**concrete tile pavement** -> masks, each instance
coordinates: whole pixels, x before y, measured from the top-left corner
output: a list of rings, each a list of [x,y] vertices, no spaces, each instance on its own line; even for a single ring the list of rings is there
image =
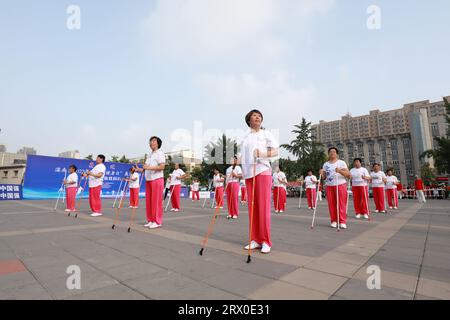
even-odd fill
[[[322,202],[319,207],[317,225],[314,230],[310,230],[311,212],[305,209],[297,209],[298,200],[289,199],[286,214],[272,216],[273,251],[269,256],[254,252],[252,264],[245,264],[247,252],[241,249],[247,240],[248,217],[243,207],[238,221],[227,221],[222,215],[216,223],[216,228],[202,257],[197,254],[212,214],[211,209],[203,209],[198,205],[184,200],[182,213],[166,213],[163,228],[158,230],[143,229],[144,209],[139,209],[131,234],[126,232],[129,222],[130,210],[122,210],[116,230],[110,229],[115,212],[108,201],[104,201],[104,216],[96,219],[88,216],[85,202],[78,219],[68,216],[63,212],[52,212],[52,201],[28,201],[0,203],[0,223],[0,240],[0,267],[2,261],[19,260],[26,268],[20,272],[0,276],[0,299],[284,299],[450,299],[448,271],[450,264],[450,234],[447,229],[450,225],[450,203],[446,201],[431,201],[422,207],[409,200],[401,201],[401,210],[387,215],[375,215],[372,222],[356,220],[350,213],[348,221],[349,229],[338,233],[328,227],[327,206]],[[82,273],[82,290],[67,290],[67,265],[80,265]],[[367,290],[367,267],[375,264],[381,267],[382,290]]]

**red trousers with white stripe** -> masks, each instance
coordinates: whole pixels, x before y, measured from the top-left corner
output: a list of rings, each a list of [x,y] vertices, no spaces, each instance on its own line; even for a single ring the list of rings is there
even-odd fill
[[[216,206],[221,207],[223,207],[224,203],[224,187],[216,187],[215,190],[215,198]]]
[[[200,200],[199,191],[192,191],[192,200],[198,200],[198,201]]]
[[[316,188],[307,188],[306,190],[306,194],[308,203],[308,207],[311,208],[315,208],[316,204],[316,199],[317,193]]]
[[[372,188],[373,192],[374,201],[376,209],[376,210],[381,211],[385,211],[385,204],[384,191],[384,187],[374,187]]]
[[[273,192],[274,206],[276,211],[285,211],[286,197],[286,190],[282,187],[274,187]]]
[[[353,200],[355,212],[357,214],[369,214],[368,191],[368,186],[352,186]]]
[[[226,192],[227,196],[227,198],[228,214],[232,216],[238,216],[239,212],[239,187],[240,187],[238,182],[230,182],[232,183],[228,183]]]
[[[137,207],[139,203],[139,188],[130,188],[130,206]]]
[[[246,189],[245,187],[241,187],[241,202],[243,202],[247,201]]]
[[[339,224],[346,224],[347,214],[346,210],[347,210],[347,183],[336,186],[326,186],[326,192],[329,209],[330,219],[331,217],[331,222],[338,222],[337,220],[338,204],[339,206]]]
[[[79,188],[75,187],[69,187],[71,188],[66,188],[66,203],[67,209],[74,211],[75,209],[75,205],[77,190]]]
[[[164,182],[164,178],[160,178],[152,181],[146,181],[146,214],[147,222],[154,222],[158,224],[158,225],[162,225],[163,215],[163,202]]]
[[[171,196],[171,204],[173,209],[177,209],[180,210],[180,197],[181,185],[179,184],[175,185],[170,186]]]
[[[253,178],[247,179],[245,181],[248,193],[248,199],[249,221],[251,221],[251,240],[255,241],[260,244],[266,242],[271,248],[272,244],[270,235],[271,221],[271,205],[270,196],[272,185],[272,179],[271,175],[260,174],[255,177],[255,194],[253,198]],[[252,212],[252,197],[254,202]]]
[[[102,186],[100,184],[100,186],[89,188],[89,201],[90,207],[93,213],[101,213],[102,210],[101,195]]]
[[[389,207],[398,207],[398,200],[397,189],[386,189],[386,195],[388,202]]]

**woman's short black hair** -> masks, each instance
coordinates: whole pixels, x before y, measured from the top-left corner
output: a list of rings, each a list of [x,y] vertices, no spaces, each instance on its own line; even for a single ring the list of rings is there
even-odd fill
[[[358,161],[362,164],[362,159],[360,158],[355,158],[353,161],[354,164],[357,160]]]
[[[311,169],[307,169],[307,173],[311,172],[312,174],[313,172],[314,171],[310,168]]]
[[[263,119],[263,115],[259,110],[255,109],[254,109],[252,110],[248,113],[247,114],[245,117],[245,121],[249,128],[250,126],[250,120],[251,116],[255,113],[259,114],[261,117],[262,122],[264,118]]]
[[[158,148],[159,149],[160,149],[162,145],[162,141],[159,137],[155,136],[153,136],[149,139],[150,143],[153,139],[156,139],[157,140]]]
[[[96,157],[102,159],[103,164],[104,163],[106,158],[105,157],[103,154],[100,154]]]
[[[335,147],[331,147],[328,149],[328,153],[330,153],[331,150],[335,150],[338,156],[339,154],[339,150]]]
[[[379,163],[375,162],[375,164],[374,162],[372,166],[374,167],[378,165],[379,166],[381,165]]]
[[[75,172],[77,171],[77,167],[76,166],[72,164],[72,165],[69,166],[69,168],[73,168]]]
[[[394,170],[392,168],[388,168],[386,172],[387,173],[391,172],[394,173]]]

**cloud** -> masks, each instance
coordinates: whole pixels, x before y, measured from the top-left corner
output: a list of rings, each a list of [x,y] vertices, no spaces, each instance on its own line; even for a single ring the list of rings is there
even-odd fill
[[[144,40],[149,43],[152,53],[161,58],[190,63],[196,62],[215,61],[226,59],[230,61],[237,59],[244,62],[249,58],[264,61],[275,61],[281,57],[288,44],[282,35],[287,31],[292,32],[300,32],[311,17],[318,13],[326,11],[334,5],[334,0],[197,0],[158,0],[155,6],[143,24]]]

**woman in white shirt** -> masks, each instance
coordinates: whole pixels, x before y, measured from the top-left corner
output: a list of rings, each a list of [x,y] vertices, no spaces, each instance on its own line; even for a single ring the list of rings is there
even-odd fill
[[[199,190],[200,184],[198,180],[199,179],[194,179],[191,187],[192,195],[192,201],[196,201],[194,200],[200,201]]]
[[[128,179],[124,179],[129,182],[130,197],[130,201],[129,208],[138,208],[140,186],[139,175],[136,171],[135,167],[131,167],[129,171],[130,171],[130,176]]]
[[[105,160],[105,155],[98,155],[96,159],[96,165],[91,171],[87,171],[83,175],[88,178],[89,192],[89,201],[92,212],[91,216],[95,217],[102,216],[101,210],[102,212],[101,194],[104,176],[105,176],[106,168],[104,164]]]
[[[180,211],[180,200],[181,182],[186,176],[185,172],[181,169],[178,163],[175,163],[175,167],[174,170],[170,176],[170,181],[171,181],[170,185],[171,197],[171,204],[172,208],[171,211],[178,212]]]
[[[396,176],[393,175],[393,169],[388,169],[387,173],[386,182],[386,194],[388,202],[389,208],[397,210],[398,208],[398,203],[397,186],[399,182]]]
[[[240,166],[238,166],[238,161],[236,156],[231,159],[232,166],[229,167],[226,172],[226,192],[227,198],[228,214],[227,218],[237,219],[239,214],[239,187],[240,189],[239,181],[242,177],[242,170]]]
[[[371,173],[372,189],[374,201],[376,209],[375,212],[377,213],[381,212],[382,213],[386,213],[384,192],[386,180],[386,175],[382,172],[379,164],[375,163],[373,166],[373,170]]]
[[[74,165],[70,165],[69,168],[69,174],[65,180],[64,179],[64,183],[66,191],[66,212],[72,212],[76,211],[75,204],[76,200],[76,196],[78,188],[78,176],[76,172],[78,168]]]
[[[252,110],[246,115],[245,119],[250,131],[243,140],[241,146],[241,161],[243,173],[247,188],[250,228],[250,244],[245,247],[246,250],[261,248],[261,252],[265,254],[271,252],[272,243],[270,235],[271,211],[271,201],[272,179],[271,166],[269,160],[278,156],[278,143],[272,134],[261,127],[263,116],[261,112],[257,110]]]
[[[245,180],[242,179],[240,182],[241,190],[241,203],[242,205],[246,204],[247,200],[246,188],[245,184]]]
[[[149,141],[151,152],[142,169],[135,167],[137,172],[141,172],[145,170],[146,188],[146,217],[148,223],[144,226],[153,229],[161,227],[163,219],[163,203],[164,181],[165,156],[162,150],[160,149],[162,145],[162,140],[158,137],[152,136]]]
[[[307,172],[307,176],[305,177],[304,182],[306,188],[306,192],[308,204],[308,208],[312,210],[315,209],[316,205],[317,190],[317,186],[316,186],[318,182],[317,177],[313,175],[313,171],[310,168]]]
[[[331,147],[328,151],[328,155],[329,161],[324,164],[320,174],[326,181],[326,193],[331,221],[331,227],[335,228],[339,227],[343,229],[347,229],[346,221],[347,217],[347,203],[348,199],[347,194],[347,182],[346,178],[351,178],[347,164],[343,161],[339,159],[339,152],[337,148]]]
[[[352,187],[353,201],[357,220],[363,216],[365,219],[369,219],[369,205],[368,200],[369,196],[368,183],[371,179],[370,175],[367,169],[362,166],[362,159],[356,157],[353,162],[354,167],[350,170]]]
[[[273,196],[275,211],[275,213],[282,213],[285,211],[286,197],[286,186],[287,182],[286,175],[281,171],[279,166],[277,166],[274,173],[273,174]]]
[[[225,180],[223,176],[219,171],[218,169],[214,169],[213,183],[215,190],[214,192],[215,196],[216,207],[214,208],[223,208],[224,188],[224,182]]]

